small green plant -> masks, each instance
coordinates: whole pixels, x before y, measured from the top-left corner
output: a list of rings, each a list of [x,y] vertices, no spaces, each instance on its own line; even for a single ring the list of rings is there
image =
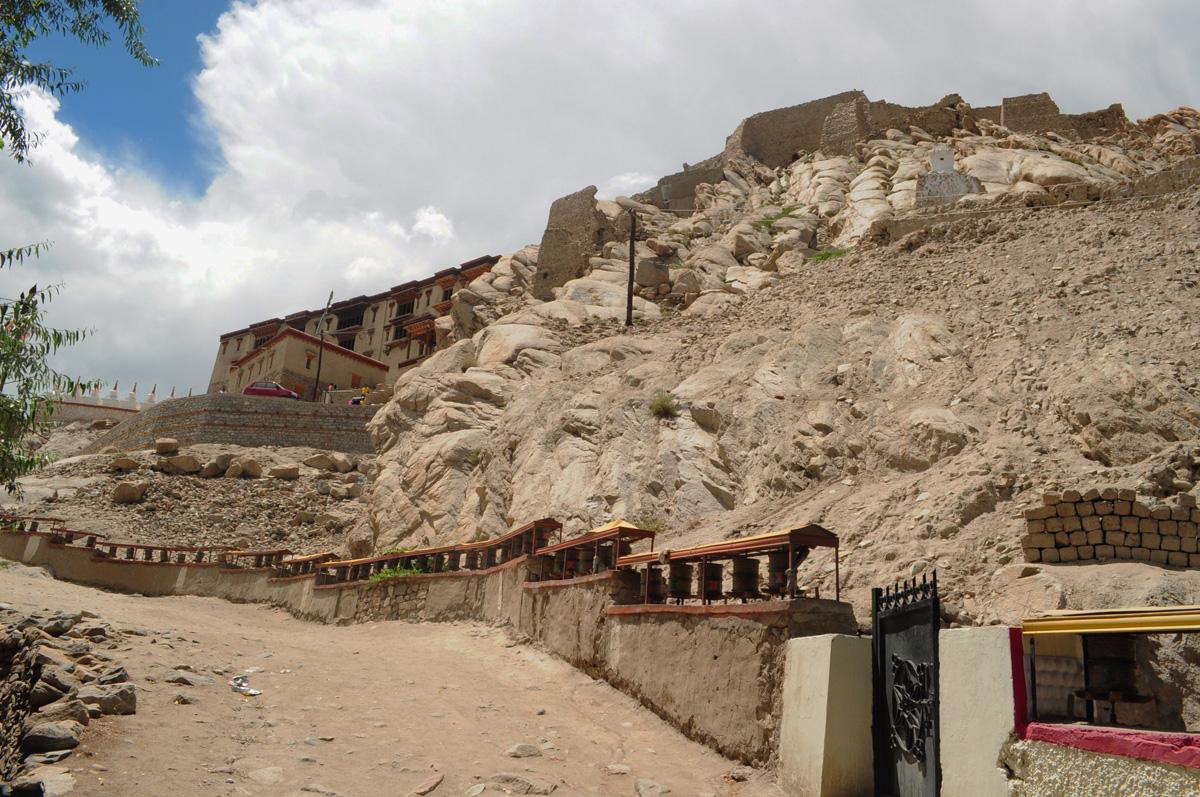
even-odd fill
[[[381,556],[391,555],[395,555],[407,553],[412,549],[402,548],[390,548],[385,550],[380,553]]]
[[[817,252],[808,258],[811,262],[824,262],[838,258],[848,254],[850,250],[837,248],[832,248]]]
[[[770,229],[778,221],[784,218],[790,217],[798,208],[795,206],[786,206],[778,213],[769,215],[754,222],[755,225],[763,229]]]
[[[371,575],[368,580],[372,583],[375,583],[392,579],[409,576],[418,575],[424,572],[417,568],[405,565],[398,565],[380,571]]]
[[[478,448],[473,448],[467,452],[464,459],[467,463],[473,467],[478,466],[482,457],[482,449]]]
[[[649,403],[649,409],[654,416],[660,419],[665,419],[676,418],[680,414],[680,410],[673,395],[669,392],[665,391],[657,391]]]
[[[635,521],[635,525],[639,528],[653,532],[656,534],[660,534],[664,532],[666,528],[662,519],[656,515],[641,515]]]

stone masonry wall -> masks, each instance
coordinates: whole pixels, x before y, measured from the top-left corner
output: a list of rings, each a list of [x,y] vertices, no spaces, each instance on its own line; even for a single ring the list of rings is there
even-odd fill
[[[1043,742],[1013,741],[1002,750],[1001,761],[1010,773],[1009,794],[1013,797],[1059,797],[1063,795],[1087,795],[1091,797],[1125,797],[1129,795],[1154,795],[1158,797],[1194,797],[1197,793],[1197,775],[1196,770],[1122,756],[1108,755]]]
[[[851,154],[856,143],[870,134],[874,127],[870,114],[868,102],[863,98],[857,98],[849,102],[841,103],[832,109],[823,122],[820,144],[821,151],[830,154]]]
[[[223,394],[214,394],[166,401],[125,421],[85,449],[85,453],[95,453],[111,446],[124,451],[151,447],[157,437],[173,437],[185,445],[200,443],[225,443],[246,446],[306,446],[349,453],[370,453],[374,451],[365,425],[379,407],[326,405],[293,400]]]
[[[1172,502],[1160,502],[1151,498],[1140,498],[1134,490],[1107,487],[1080,492],[1072,490],[1043,494],[1043,505],[1025,510],[1027,532],[1022,541],[1026,561],[1053,563],[1082,561],[1131,560],[1178,567],[1200,568],[1200,514],[1195,497],[1186,493],[1177,494]]]
[[[538,298],[548,300],[554,298],[553,289],[585,274],[589,256],[600,249],[604,243],[614,237],[606,218],[596,207],[596,186],[589,186],[581,190],[555,200],[551,206],[546,227],[540,245],[532,293]]]
[[[1073,129],[1049,94],[1044,92],[1002,99],[1001,124],[1015,132],[1041,132],[1052,131],[1064,134],[1071,134]]]
[[[744,152],[771,167],[788,165],[797,150],[813,151],[820,147],[826,117],[839,105],[859,99],[866,101],[866,97],[861,91],[853,90],[847,92],[793,106],[762,112],[746,118],[726,141],[725,158],[730,159]]]
[[[10,625],[0,631],[0,781],[9,780],[16,775],[21,765],[22,757],[20,746],[24,722],[31,710],[30,694],[38,678],[36,630],[30,629],[22,630]]]

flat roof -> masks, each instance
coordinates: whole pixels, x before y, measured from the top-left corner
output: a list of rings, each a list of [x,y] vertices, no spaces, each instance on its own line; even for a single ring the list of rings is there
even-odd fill
[[[498,255],[484,255],[436,272],[432,275],[398,285],[379,293],[359,296],[339,301],[330,306],[330,310],[344,309],[351,305],[382,300],[402,289],[416,289],[435,284],[438,278],[460,273],[483,264],[495,264],[502,257]],[[223,340],[249,332],[257,328],[272,324],[282,323],[286,320],[295,320],[302,317],[308,318],[319,315],[324,312],[324,308],[314,310],[304,310],[292,312],[283,318],[274,318],[254,323],[240,329],[220,334],[219,340]]]
[[[1022,624],[1022,634],[1029,636],[1068,634],[1200,632],[1200,606],[1183,606],[1155,607],[1137,607],[1073,611],[1053,611],[1025,619]]]
[[[622,519],[618,519],[590,531],[582,535],[535,551],[539,555],[550,554],[578,546],[621,537],[630,537],[638,539],[651,539],[655,538],[655,532],[637,527]]]
[[[354,559],[329,561],[321,564],[322,569],[373,563],[381,561],[395,561],[457,551],[461,552],[498,546],[506,543],[515,537],[531,530],[540,525],[558,528],[562,525],[552,518],[542,518],[525,524],[498,537],[480,541],[406,551],[399,553],[378,555]]]
[[[733,539],[684,549],[649,552],[622,557],[618,561],[619,566],[635,565],[655,561],[674,561],[679,562],[694,561],[706,558],[724,558],[740,555],[764,554],[790,544],[800,547],[838,547],[838,539],[835,534],[815,523],[806,526],[747,537]]]
[[[331,353],[341,355],[385,371],[389,370],[388,366],[384,363],[362,354],[344,348],[330,340],[322,341],[317,337],[291,327],[285,327],[261,346],[249,352],[241,358],[232,362],[229,367],[232,370],[239,367],[265,352],[269,348],[287,337],[295,337],[309,344],[323,348]]]

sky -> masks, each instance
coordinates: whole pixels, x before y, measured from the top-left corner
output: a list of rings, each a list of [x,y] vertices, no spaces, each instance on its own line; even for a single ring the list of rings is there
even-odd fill
[[[139,67],[119,45],[94,50],[64,39],[40,41],[28,55],[79,68],[86,90],[60,99],[32,92],[21,101],[29,127],[43,135],[27,166],[0,156],[0,248],[46,240],[54,244],[40,259],[0,275],[0,297],[34,282],[63,284],[48,313],[52,324],[92,331],[87,342],[57,355],[53,363],[68,374],[181,392],[206,389],[220,333],[323,303],[331,289],[337,299],[375,292],[485,254],[504,254],[539,241],[552,199],[593,184],[609,197],[646,188],[660,176],[719,152],[726,137],[746,115],[857,88],[874,98],[921,106],[956,91],[974,105],[996,105],[1001,97],[1048,90],[1065,112],[1091,111],[1121,101],[1132,118],[1200,103],[1200,3],[1186,2],[1055,1],[794,4],[781,1],[507,0],[141,0],[147,45],[161,65]]]

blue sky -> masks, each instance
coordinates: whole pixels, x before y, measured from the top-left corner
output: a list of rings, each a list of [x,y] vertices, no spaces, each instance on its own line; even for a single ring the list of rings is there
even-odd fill
[[[220,154],[210,135],[198,122],[199,109],[190,83],[201,67],[198,34],[214,32],[218,18],[229,8],[232,0],[142,0],[140,5],[147,47],[160,63],[151,69],[137,64],[122,48],[119,31],[107,47],[89,47],[66,37],[42,39],[28,52],[31,59],[48,60],[60,66],[76,69],[77,77],[86,81],[86,89],[65,99],[58,118],[71,125],[97,156],[109,162],[143,170],[174,191],[190,195],[200,194],[220,167]]]
[[[977,107],[1031,91],[1049,91],[1067,113],[1090,111],[1120,101],[1135,119],[1182,105],[1200,106],[1200,3],[1189,0],[1009,0],[1002,5],[936,0],[913,4],[867,2],[746,4],[727,0],[220,0],[141,0],[147,45],[162,65],[140,68],[116,41],[101,50],[62,40],[44,41],[36,52],[78,69],[88,87],[60,100],[32,93],[26,100],[28,123],[44,137],[25,166],[0,156],[0,243],[55,242],[46,256],[0,276],[0,294],[11,280],[65,285],[49,309],[51,323],[96,333],[56,359],[61,370],[88,378],[204,391],[222,332],[323,304],[331,288],[338,299],[379,291],[485,254],[505,254],[540,240],[551,201],[593,183],[607,196],[633,191],[718,151],[744,116],[856,88],[876,99],[921,106],[956,91]]]

